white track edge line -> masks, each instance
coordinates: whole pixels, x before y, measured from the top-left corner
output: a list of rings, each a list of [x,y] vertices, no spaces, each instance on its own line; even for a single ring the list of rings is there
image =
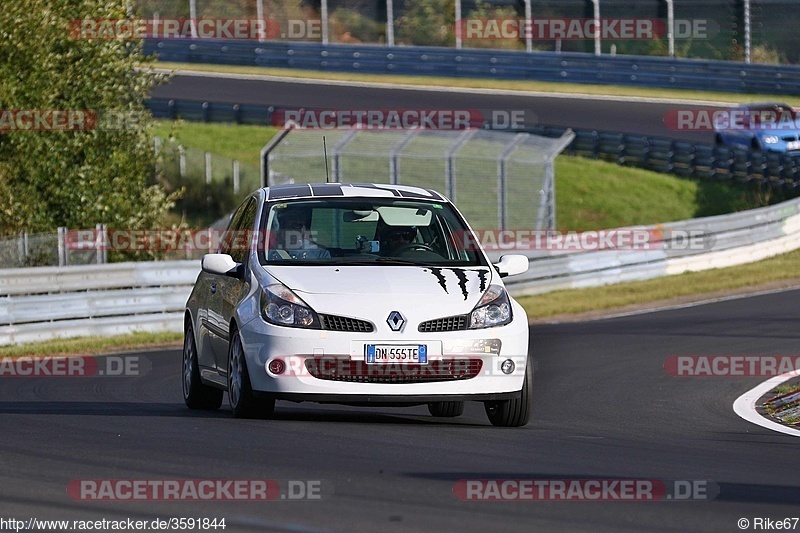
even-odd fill
[[[735,413],[743,419],[754,424],[773,431],[797,437],[800,437],[800,430],[791,428],[781,424],[771,421],[759,414],[756,410],[756,403],[760,397],[773,388],[790,379],[798,376],[798,371],[794,370],[771,378],[747,392],[735,400],[732,407]]]

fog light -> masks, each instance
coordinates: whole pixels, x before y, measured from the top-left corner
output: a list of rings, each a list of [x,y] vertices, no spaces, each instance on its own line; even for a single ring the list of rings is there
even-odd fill
[[[283,373],[286,367],[285,362],[281,359],[274,359],[269,362],[267,369],[273,374],[279,375]]]
[[[501,365],[501,369],[504,374],[510,374],[514,372],[515,368],[515,363],[510,359],[506,359]]]

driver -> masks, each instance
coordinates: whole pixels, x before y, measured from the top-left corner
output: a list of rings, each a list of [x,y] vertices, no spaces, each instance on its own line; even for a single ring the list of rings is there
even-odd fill
[[[392,255],[401,250],[415,241],[417,234],[417,229],[414,225],[410,227],[395,227],[390,229],[387,235],[386,245],[388,254]]]

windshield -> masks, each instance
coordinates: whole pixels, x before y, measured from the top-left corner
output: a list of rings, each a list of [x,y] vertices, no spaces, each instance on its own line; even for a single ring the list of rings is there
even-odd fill
[[[482,255],[470,244],[475,242],[463,221],[450,204],[409,199],[365,198],[331,198],[323,199],[285,201],[268,204],[262,220],[262,230],[265,237],[259,254],[262,264],[396,264],[463,266],[486,266]]]

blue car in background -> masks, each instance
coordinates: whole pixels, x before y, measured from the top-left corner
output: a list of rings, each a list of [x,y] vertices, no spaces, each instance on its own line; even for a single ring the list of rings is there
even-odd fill
[[[783,103],[766,102],[746,104],[730,108],[725,112],[716,114],[714,121],[715,139],[716,144],[722,146],[741,147],[754,150],[781,153],[800,153],[800,120],[796,111],[790,106]]]

